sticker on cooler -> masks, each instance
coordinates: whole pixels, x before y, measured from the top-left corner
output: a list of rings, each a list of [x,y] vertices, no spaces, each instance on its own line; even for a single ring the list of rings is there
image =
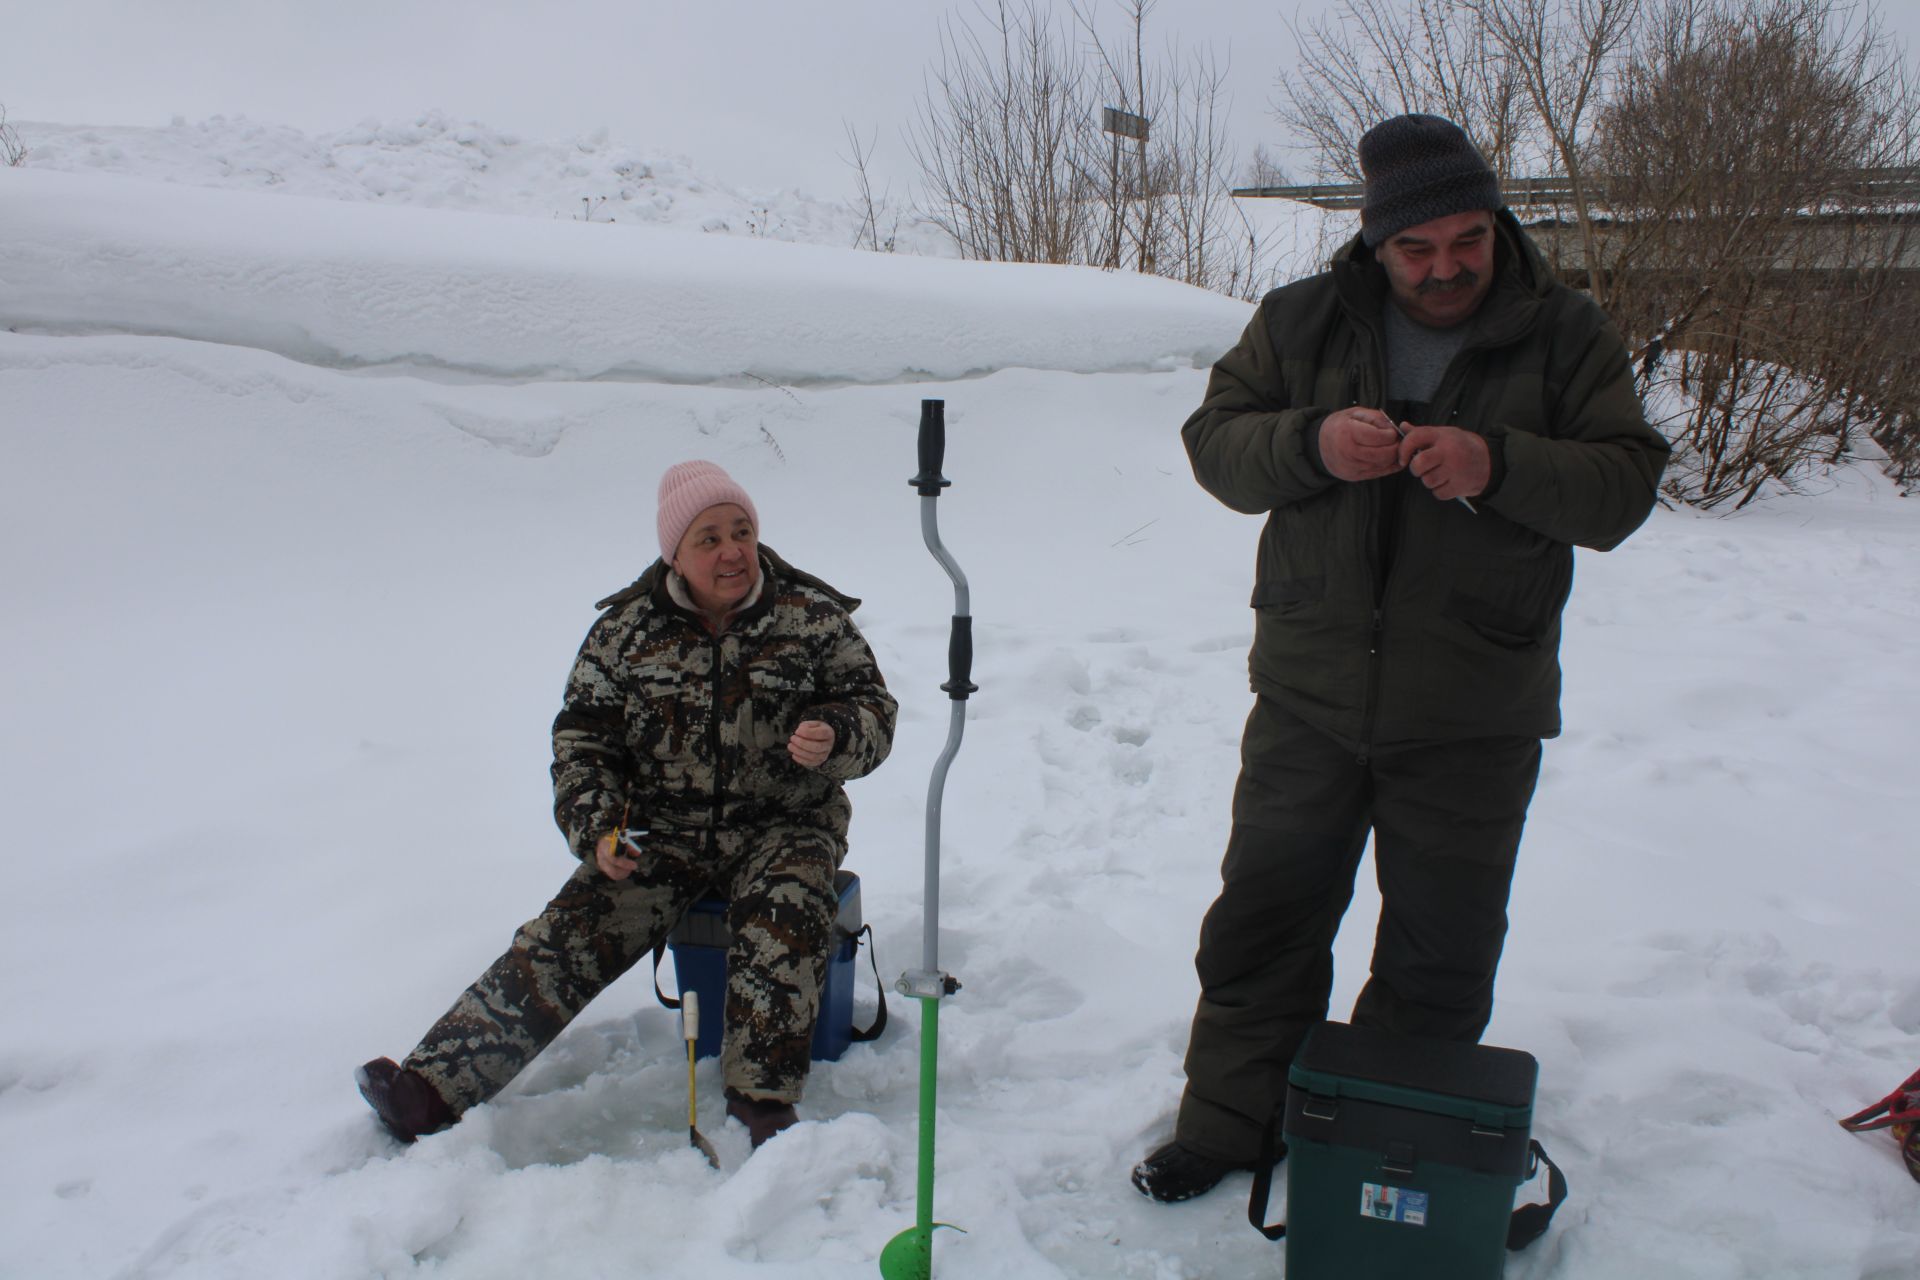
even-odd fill
[[[1414,1226],[1424,1226],[1427,1218],[1429,1199],[1428,1193],[1379,1184],[1363,1183],[1360,1212],[1362,1216]]]

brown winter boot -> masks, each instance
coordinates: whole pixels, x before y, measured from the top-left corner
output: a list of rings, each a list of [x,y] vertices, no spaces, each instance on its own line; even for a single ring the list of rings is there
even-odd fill
[[[742,1123],[748,1130],[753,1148],[757,1148],[773,1136],[796,1123],[798,1119],[795,1109],[792,1104],[775,1100],[758,1100],[748,1098],[731,1089],[726,1089],[726,1114]]]
[[[446,1129],[459,1118],[432,1084],[416,1071],[401,1067],[388,1058],[379,1058],[356,1069],[355,1078],[360,1092],[388,1131],[402,1143],[412,1143],[419,1137]]]

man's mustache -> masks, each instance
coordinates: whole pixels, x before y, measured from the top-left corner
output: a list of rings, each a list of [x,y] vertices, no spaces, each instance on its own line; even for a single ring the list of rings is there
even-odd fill
[[[1430,277],[1416,286],[1416,293],[1422,295],[1438,293],[1449,293],[1472,289],[1480,282],[1477,273],[1463,267],[1452,278],[1442,281]]]

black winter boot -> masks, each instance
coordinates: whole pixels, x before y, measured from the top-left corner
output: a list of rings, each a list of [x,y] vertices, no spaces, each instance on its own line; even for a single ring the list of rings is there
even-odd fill
[[[796,1123],[798,1119],[795,1109],[792,1104],[775,1100],[755,1100],[729,1089],[726,1092],[726,1115],[740,1121],[749,1131],[752,1147],[756,1149],[773,1136]]]
[[[390,1134],[403,1143],[412,1143],[419,1137],[446,1129],[459,1119],[431,1082],[417,1072],[400,1066],[387,1058],[379,1058],[355,1070],[355,1079],[361,1093]]]
[[[1159,1202],[1174,1203],[1194,1198],[1210,1190],[1230,1173],[1252,1169],[1254,1165],[1223,1162],[1193,1151],[1174,1141],[1169,1141],[1149,1154],[1132,1169],[1131,1182],[1141,1193]],[[1285,1149],[1281,1143],[1278,1157],[1284,1159]]]

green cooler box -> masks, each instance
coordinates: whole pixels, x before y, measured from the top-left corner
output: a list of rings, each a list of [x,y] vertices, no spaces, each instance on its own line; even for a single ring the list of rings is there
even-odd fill
[[[1501,1275],[1506,1252],[1540,1235],[1566,1189],[1554,1169],[1552,1204],[1514,1211],[1515,1190],[1533,1174],[1532,1155],[1545,1156],[1529,1137],[1538,1063],[1518,1050],[1418,1038],[1331,1022],[1315,1027],[1290,1069],[1283,1133],[1287,1145],[1286,1277],[1290,1280],[1494,1280]]]

